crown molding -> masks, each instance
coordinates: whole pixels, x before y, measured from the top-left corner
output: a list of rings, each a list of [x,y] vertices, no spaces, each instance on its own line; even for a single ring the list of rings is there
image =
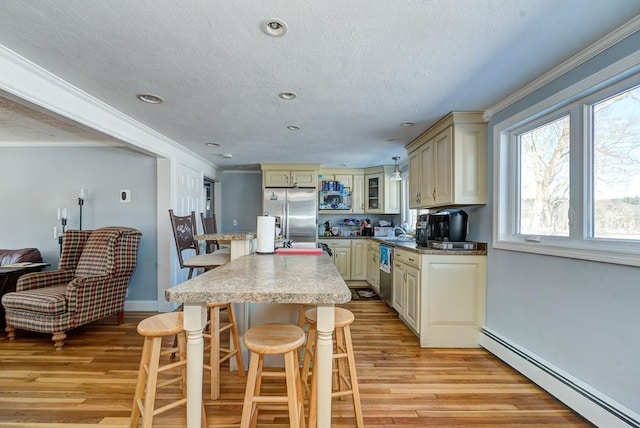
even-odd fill
[[[621,41],[632,34],[640,30],[640,15],[637,15],[623,25],[588,47],[551,70],[484,111],[484,119],[488,122],[493,116],[493,115],[536,91],[554,80],[587,61]]]
[[[179,159],[189,158],[208,167],[218,168],[215,164],[173,140],[144,125],[62,79],[4,46],[0,44],[0,64],[4,70],[0,78],[0,89],[11,95],[17,101],[26,101],[41,109],[89,127],[123,142],[127,145],[157,157],[175,157]]]
[[[20,140],[18,141],[0,141],[0,147],[17,147],[21,148],[32,147],[130,147],[126,144],[115,140],[102,140],[98,141],[84,140],[62,141],[53,141],[45,140],[41,141],[35,140],[26,141]]]

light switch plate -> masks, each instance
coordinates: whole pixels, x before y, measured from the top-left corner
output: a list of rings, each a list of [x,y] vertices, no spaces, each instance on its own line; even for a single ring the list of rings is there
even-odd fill
[[[131,192],[129,189],[125,189],[120,191],[120,202],[127,203],[131,201]]]

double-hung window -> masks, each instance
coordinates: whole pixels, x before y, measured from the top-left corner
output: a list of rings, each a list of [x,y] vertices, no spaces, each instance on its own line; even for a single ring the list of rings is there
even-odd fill
[[[640,73],[597,90],[583,90],[564,99],[544,102],[494,126],[494,247],[512,250],[640,266]]]

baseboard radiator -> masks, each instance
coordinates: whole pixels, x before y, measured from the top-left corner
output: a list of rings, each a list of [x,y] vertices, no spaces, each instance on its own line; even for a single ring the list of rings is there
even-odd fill
[[[525,349],[520,347],[487,328],[482,328],[480,336],[480,345],[541,387],[598,427],[607,428],[640,428],[640,416],[634,412],[594,389],[565,373],[561,370]]]

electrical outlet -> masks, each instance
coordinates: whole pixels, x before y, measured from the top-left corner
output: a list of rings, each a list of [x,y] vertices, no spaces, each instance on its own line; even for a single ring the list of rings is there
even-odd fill
[[[127,203],[131,201],[131,191],[127,189],[125,189],[120,191],[120,202]]]
[[[237,226],[237,219],[233,219],[233,226]]]

